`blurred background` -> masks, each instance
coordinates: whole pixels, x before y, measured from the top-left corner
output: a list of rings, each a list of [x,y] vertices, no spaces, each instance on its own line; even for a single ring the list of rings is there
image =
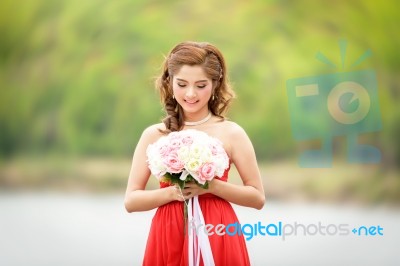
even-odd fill
[[[245,1],[111,1],[99,0],[75,1],[18,1],[2,0],[0,4],[0,200],[3,228],[8,227],[9,242],[3,239],[1,247],[10,249],[3,258],[8,265],[23,265],[23,258],[13,254],[19,249],[18,239],[31,239],[32,246],[25,243],[27,250],[35,245],[36,233],[30,238],[20,232],[25,219],[37,222],[37,228],[53,219],[41,214],[60,214],[59,203],[70,211],[71,216],[81,219],[71,230],[77,234],[89,211],[98,208],[101,219],[112,213],[125,222],[127,231],[134,221],[150,222],[138,214],[124,214],[123,199],[133,151],[143,129],[160,121],[164,113],[153,84],[165,56],[174,45],[184,40],[205,41],[215,44],[223,53],[227,62],[230,79],[238,96],[227,116],[242,126],[254,143],[268,201],[288,207],[303,204],[306,213],[316,213],[307,207],[316,204],[340,206],[354,206],[354,212],[383,205],[397,219],[400,200],[400,110],[397,105],[400,97],[398,73],[400,66],[397,1],[275,1],[271,0]],[[382,131],[362,134],[359,141],[378,147],[383,155],[379,164],[349,164],[346,160],[346,138],[337,136],[333,143],[334,160],[331,168],[301,168],[298,164],[299,152],[307,148],[318,146],[318,142],[296,142],[292,136],[286,88],[286,80],[294,78],[361,70],[372,69],[376,72],[382,125]],[[345,67],[335,69],[317,60],[315,56],[319,51],[337,65],[342,66],[338,41],[347,40]],[[134,247],[132,232],[125,249],[136,249],[140,258],[145,239]],[[373,55],[353,68],[349,67],[369,48]],[[126,255],[128,259],[106,265],[128,265],[142,260]],[[41,265],[55,262],[58,257],[47,260],[32,253]],[[102,265],[97,261],[84,260],[83,255],[73,263]],[[153,177],[148,189],[158,187]],[[232,182],[241,182],[233,170]],[[53,233],[62,231],[67,235],[64,229],[54,227]],[[105,224],[98,232],[108,231],[109,227]],[[107,241],[121,243],[122,237]],[[95,237],[87,245],[98,242]],[[261,256],[257,262],[267,262]],[[98,216],[91,216],[95,222]]]

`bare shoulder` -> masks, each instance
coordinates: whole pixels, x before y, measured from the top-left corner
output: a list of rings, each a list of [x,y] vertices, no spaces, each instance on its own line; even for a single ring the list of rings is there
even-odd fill
[[[162,123],[157,123],[159,124],[154,124],[146,128],[143,132],[141,138],[144,141],[148,143],[151,143],[156,141],[162,136],[163,136],[162,130],[165,130],[165,125]]]
[[[164,130],[166,129],[164,124],[162,123],[156,123],[158,124],[154,124],[147,127],[143,132],[143,134],[151,134],[149,135],[154,134],[161,133],[160,130]]]
[[[250,158],[255,158],[254,148],[252,143],[249,137],[246,132],[241,126],[234,122],[230,121],[225,121],[222,129],[224,136],[225,141],[224,143],[227,149],[228,155],[230,156],[231,160],[237,167],[239,166],[244,167],[252,159]]]
[[[217,128],[217,132],[214,134],[224,143],[224,147],[228,154],[231,159],[234,159],[235,154],[240,154],[240,150],[241,150],[245,147],[251,146],[251,143],[244,129],[238,124],[232,121],[224,120],[219,124]]]
[[[227,136],[227,137],[232,138],[234,138],[231,140],[236,140],[237,138],[241,138],[246,137],[247,139],[247,135],[245,131],[241,126],[234,122],[233,121],[225,120],[223,123],[223,130]]]

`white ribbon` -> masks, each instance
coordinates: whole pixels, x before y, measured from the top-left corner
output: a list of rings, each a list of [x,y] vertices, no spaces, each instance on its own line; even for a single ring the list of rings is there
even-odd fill
[[[204,265],[209,266],[213,266],[215,265],[208,236],[206,231],[204,218],[198,200],[198,196],[194,196],[193,199],[189,199],[188,206],[188,214],[189,218],[188,231],[189,235],[188,240],[189,241],[188,246],[189,266],[199,266],[200,260],[200,253],[203,259]],[[193,203],[193,208],[191,207]]]

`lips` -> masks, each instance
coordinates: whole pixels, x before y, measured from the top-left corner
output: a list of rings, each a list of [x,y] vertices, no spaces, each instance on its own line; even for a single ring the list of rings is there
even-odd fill
[[[183,100],[187,103],[190,104],[194,104],[198,102],[200,101],[198,100],[194,100],[196,101],[192,100]]]

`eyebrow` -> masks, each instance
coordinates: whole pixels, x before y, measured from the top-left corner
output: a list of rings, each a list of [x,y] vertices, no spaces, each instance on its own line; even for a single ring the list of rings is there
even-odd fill
[[[196,81],[195,83],[204,82],[208,82],[208,80],[198,80],[200,81]],[[182,81],[187,82],[187,81],[183,79],[177,78],[178,81]]]

